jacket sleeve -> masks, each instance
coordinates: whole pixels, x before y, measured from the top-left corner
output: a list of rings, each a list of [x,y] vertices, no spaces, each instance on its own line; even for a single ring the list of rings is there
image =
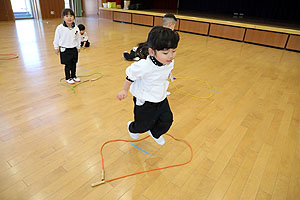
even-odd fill
[[[59,40],[60,36],[59,25],[56,29],[53,43],[55,49],[59,49]]]
[[[126,70],[126,74],[129,79],[133,81],[135,81],[135,80],[143,78],[146,74],[148,70],[147,69],[145,66],[145,60],[141,60],[137,62],[135,62],[129,66]]]
[[[80,49],[81,47],[81,36],[80,31],[78,27],[76,27],[77,29],[77,35],[78,33],[77,42],[77,49]]]

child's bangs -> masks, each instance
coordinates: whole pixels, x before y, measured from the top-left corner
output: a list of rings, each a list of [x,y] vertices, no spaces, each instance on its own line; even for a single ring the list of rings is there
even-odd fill
[[[62,16],[65,16],[70,15],[75,17],[75,15],[73,11],[74,10],[68,9],[64,9],[62,13]]]
[[[150,49],[155,50],[174,49],[178,47],[177,46],[179,41],[179,36],[177,32],[171,30],[171,29],[160,26],[156,26],[152,28],[148,35],[148,37],[147,42]]]
[[[157,38],[157,43],[156,50],[162,50],[173,49],[177,48],[178,44],[178,42],[179,38],[177,33],[175,34],[171,34],[161,35],[161,37]]]

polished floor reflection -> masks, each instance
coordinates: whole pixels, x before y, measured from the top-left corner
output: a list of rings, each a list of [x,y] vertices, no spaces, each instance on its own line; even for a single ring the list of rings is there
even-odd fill
[[[178,93],[174,87],[170,86],[169,90],[172,94],[168,97],[174,116],[174,122],[169,132],[178,138],[182,138],[190,142],[194,151],[194,160],[186,166],[136,176],[108,183],[91,189],[90,184],[99,180],[101,176],[100,146],[107,140],[123,138],[128,140],[127,122],[133,119],[133,108],[131,96],[121,102],[116,99],[116,95],[123,85],[126,67],[131,64],[122,57],[123,51],[128,51],[138,43],[146,40],[150,27],[115,22],[91,17],[77,19],[77,23],[84,23],[92,46],[80,52],[77,72],[79,76],[99,72],[105,76],[97,81],[88,81],[76,87],[74,94],[70,88],[60,85],[59,81],[64,75],[64,69],[53,49],[54,32],[61,19],[40,21],[32,20],[22,20],[13,22],[0,22],[0,29],[5,31],[6,37],[0,38],[0,54],[17,53],[19,58],[7,61],[0,60],[0,199],[117,199],[121,200],[218,199],[300,199],[300,103],[300,53],[227,40],[180,32],[181,39],[177,51],[173,73],[174,77],[184,77],[204,80],[213,86],[212,90],[218,91],[212,98],[201,100]],[[148,155],[125,143],[114,143],[106,146],[104,151],[106,174],[107,179],[138,171],[179,163],[189,158],[189,149],[166,137],[166,144],[162,147],[149,138],[135,144],[152,155]],[[209,92],[200,81],[179,79],[174,82],[178,88],[198,96],[205,96]],[[87,77],[82,81],[91,79]]]
[[[35,20],[23,20],[21,21],[16,21],[15,24],[17,35],[18,44],[21,51],[21,56],[19,56],[23,59],[24,65],[24,66],[29,68],[31,67],[35,67],[37,63],[41,63],[40,55],[40,51],[41,51],[39,43],[41,43],[42,42],[40,38],[38,37],[41,32],[41,30],[37,28],[40,22]]]

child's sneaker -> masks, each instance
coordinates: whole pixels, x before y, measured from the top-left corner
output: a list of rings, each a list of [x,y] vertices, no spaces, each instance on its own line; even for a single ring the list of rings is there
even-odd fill
[[[137,133],[131,133],[129,129],[129,125],[133,122],[131,121],[129,121],[128,124],[128,131],[131,138],[136,140],[137,139],[139,138],[139,134]]]
[[[66,80],[66,82],[70,84],[74,84],[75,83],[73,79],[69,78],[71,79]]]
[[[165,138],[164,140],[163,136],[160,136],[158,139],[154,138],[150,130],[149,129],[148,133],[158,144],[163,145],[165,144]]]
[[[76,82],[80,82],[80,78],[76,77],[72,79]]]

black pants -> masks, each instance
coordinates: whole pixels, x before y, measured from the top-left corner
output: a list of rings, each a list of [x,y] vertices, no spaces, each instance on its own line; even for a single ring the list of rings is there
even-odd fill
[[[74,48],[65,48],[65,51],[60,53],[61,64],[65,64],[65,76],[66,80],[70,79],[71,78],[76,78],[76,64],[78,61],[78,52],[76,47]]]
[[[84,41],[82,42],[81,43],[81,48],[83,46],[84,42],[86,42],[85,47],[89,47],[90,46],[90,42],[88,41]]]
[[[136,57],[135,52],[136,51],[131,50],[130,53],[124,53],[123,55],[126,60],[131,61]]]
[[[129,127],[129,131],[133,133],[143,133],[149,130],[150,130],[153,136],[157,139],[162,135],[168,131],[172,124],[173,120],[173,115],[170,109],[170,107],[167,98],[166,98],[161,102],[157,103],[147,102],[147,101],[141,106],[136,105],[136,99],[135,96],[133,100],[135,105],[134,108],[134,119],[135,121],[131,123]]]

